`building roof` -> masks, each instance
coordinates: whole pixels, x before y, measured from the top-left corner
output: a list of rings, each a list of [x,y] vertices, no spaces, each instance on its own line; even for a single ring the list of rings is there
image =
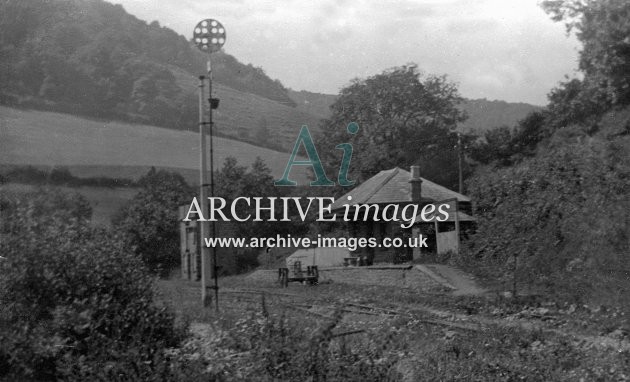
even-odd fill
[[[411,185],[410,181],[411,175],[409,171],[397,167],[392,169],[382,171],[352,190],[336,200],[332,206],[332,210],[341,208],[347,204],[351,205],[358,204],[376,204],[407,203],[412,202],[411,197]],[[451,199],[456,199],[460,202],[470,202],[470,198],[466,196],[430,181],[422,177],[421,192],[422,201],[435,202]],[[349,196],[353,197],[351,201],[346,198]]]

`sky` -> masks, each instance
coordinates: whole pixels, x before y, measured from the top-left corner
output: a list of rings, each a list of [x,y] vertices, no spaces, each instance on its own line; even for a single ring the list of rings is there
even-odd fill
[[[205,18],[218,19],[225,27],[227,36],[224,50],[244,63],[260,67],[273,79],[277,79],[291,89],[336,94],[354,78],[365,78],[382,72],[387,69],[413,62],[426,74],[446,75],[452,81],[458,84],[461,95],[467,98],[481,98],[546,105],[548,92],[567,76],[576,76],[577,60],[580,44],[574,36],[568,36],[563,24],[553,22],[534,0],[294,0],[109,0],[121,4],[130,13],[148,22],[155,20],[190,39],[196,23]]]

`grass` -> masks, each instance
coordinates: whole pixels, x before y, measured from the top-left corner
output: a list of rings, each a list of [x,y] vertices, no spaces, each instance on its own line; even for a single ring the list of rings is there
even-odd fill
[[[482,303],[444,294],[438,295],[383,286],[367,286],[338,283],[311,287],[292,283],[287,289],[277,288],[271,274],[269,281],[254,280],[245,275],[219,279],[221,289],[220,314],[200,305],[200,284],[176,278],[158,281],[158,288],[163,299],[183,317],[193,322],[206,322],[213,332],[224,332],[231,339],[220,343],[225,359],[235,359],[244,349],[233,344],[251,344],[253,332],[259,333],[262,325],[277,325],[282,319],[290,338],[283,338],[279,332],[264,341],[272,344],[283,343],[284,349],[292,353],[302,351],[303,342],[313,341],[314,336],[322,333],[328,322],[334,322],[333,337],[327,349],[331,358],[325,367],[336,372],[338,364],[345,362],[341,350],[344,346],[366,350],[368,340],[390,356],[392,379],[422,380],[487,381],[525,380],[532,381],[622,380],[630,379],[630,351],[586,342],[579,336],[532,326],[531,328],[502,324],[500,320],[484,322],[480,330],[463,330],[458,327],[431,324],[427,319],[437,319],[430,314],[414,313],[414,307],[439,305],[443,309],[462,312],[462,306]],[[364,304],[413,313],[394,316],[369,313],[357,314],[338,310],[347,302]],[[288,356],[270,345],[264,352],[264,358],[268,361]],[[218,351],[211,351],[213,344],[202,341],[208,354],[216,356]],[[299,364],[301,359],[292,355],[283,362]],[[357,329],[363,330],[347,336],[335,337],[338,333],[346,333]],[[472,320],[484,317],[474,312],[467,312]],[[230,290],[258,291],[258,293],[229,293]],[[333,317],[331,321],[304,310]],[[482,302],[488,305],[495,303],[492,298]],[[443,321],[458,323],[454,317]],[[236,363],[233,368],[249,366]],[[335,306],[340,317],[335,319]],[[222,365],[220,357],[214,361]],[[333,376],[330,380],[344,380]],[[248,348],[250,353],[258,350]]]
[[[114,215],[129,201],[134,197],[138,190],[133,188],[112,188],[82,187],[75,190],[85,197],[93,208],[92,223],[96,225],[109,226]]]
[[[308,125],[312,132],[317,131],[320,120],[323,116],[314,115],[300,108],[288,106],[261,96],[236,90],[215,82],[213,86],[213,94],[220,99],[220,107],[215,110],[214,117],[218,131],[228,136],[238,136],[238,131],[247,131],[250,139],[254,138],[262,117],[266,120],[269,134],[267,141],[283,147],[288,151],[292,148],[300,128],[303,125]],[[197,92],[198,79],[186,72],[178,68],[170,67],[180,86],[193,92]]]
[[[197,182],[195,171],[199,168],[198,149],[198,133],[160,128],[151,126],[93,120],[59,113],[17,109],[0,106],[0,165],[32,165],[44,167],[63,166],[71,167],[74,175],[87,176],[128,177],[144,173],[152,166],[180,171],[189,180]],[[250,165],[257,157],[261,157],[266,163],[275,177],[280,179],[290,154],[271,150],[229,139],[214,137],[215,167],[220,167],[228,156],[235,157],[241,165]],[[292,171],[292,177],[300,183],[305,183],[307,177],[306,168],[302,166]]]

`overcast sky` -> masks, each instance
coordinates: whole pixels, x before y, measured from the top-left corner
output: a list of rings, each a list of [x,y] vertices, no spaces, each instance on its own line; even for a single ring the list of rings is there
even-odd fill
[[[225,51],[243,62],[262,67],[267,74],[292,89],[335,94],[353,78],[370,76],[392,67],[414,62],[426,73],[445,74],[458,85],[463,97],[494,99],[543,105],[547,103],[546,94],[566,75],[575,76],[579,44],[573,36],[568,37],[562,24],[552,22],[534,0],[407,0],[391,1],[339,0],[290,0],[280,1],[244,0],[109,0],[115,3],[121,3],[128,12],[146,21],[156,20],[190,39],[195,24],[203,18],[215,18],[222,22],[227,32]]]

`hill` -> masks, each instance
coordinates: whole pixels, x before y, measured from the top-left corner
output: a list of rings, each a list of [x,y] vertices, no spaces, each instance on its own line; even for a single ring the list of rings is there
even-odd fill
[[[122,7],[99,0],[35,0],[27,2],[0,2],[0,14],[12,17],[0,17],[0,84],[0,103],[106,119],[146,124],[181,130],[197,130],[197,76],[206,72],[206,55],[200,52],[182,36],[156,22],[147,23],[127,13]],[[295,133],[302,124],[317,125],[317,118],[294,108],[295,104],[279,81],[270,79],[261,68],[243,64],[225,52],[218,52],[213,55],[213,71],[216,93],[223,101],[217,115],[219,130],[232,137],[276,148],[285,148],[293,142]],[[262,142],[254,136],[262,114],[270,119],[267,140]]]
[[[198,133],[168,129],[151,126],[92,120],[59,113],[16,109],[0,106],[0,163],[7,165],[34,165],[42,167],[64,166],[69,168],[72,174],[79,176],[98,176],[136,178],[146,173],[151,166],[173,169],[181,173],[193,184],[198,183]],[[288,154],[255,146],[226,138],[215,137],[214,148],[216,168],[221,166],[227,156],[231,156],[236,158],[241,165],[249,165],[259,156],[270,166],[273,176],[280,177],[288,159]],[[298,180],[304,180],[296,168],[293,176]]]
[[[0,18],[0,84],[0,103],[85,116],[165,127],[178,130],[196,131],[197,127],[197,76],[205,72],[206,55],[200,52],[184,37],[156,22],[147,23],[129,14],[119,5],[114,5],[101,0],[35,0],[27,2],[0,2],[0,14],[13,16]],[[285,151],[290,149],[300,126],[305,124],[316,129],[321,119],[330,115],[329,107],[337,96],[286,89],[279,81],[269,78],[260,67],[242,63],[224,51],[213,54],[214,94],[223,101],[216,113],[217,134],[262,146]],[[525,104],[513,104],[501,101],[467,100],[462,107],[471,116],[462,126],[462,130],[481,132],[496,126],[512,125],[536,107]]]
[[[543,108],[525,103],[511,103],[496,100],[492,101],[484,99],[466,99],[460,106],[468,115],[468,119],[461,124],[461,130],[465,132],[473,132],[479,134],[495,127],[505,126],[514,127],[519,121],[532,112],[541,110]]]
[[[206,55],[195,48],[187,39],[168,28],[162,27],[155,21],[148,23],[127,13],[121,5],[116,5],[100,0],[34,0],[27,2],[8,1],[0,3],[0,13],[11,16],[0,18],[0,45],[3,51],[5,71],[1,74],[9,86],[3,93],[41,97],[51,102],[62,103],[65,97],[59,93],[63,87],[70,88],[89,84],[95,89],[77,94],[66,94],[71,100],[81,102],[81,97],[97,97],[104,101],[116,102],[125,96],[139,96],[143,94],[129,94],[125,91],[166,90],[171,85],[167,74],[159,72],[171,65],[184,70],[194,77],[206,71]],[[295,105],[280,82],[270,79],[261,68],[243,64],[224,51],[213,54],[213,69],[217,76],[216,81],[232,88],[262,96],[289,105]],[[144,80],[127,84],[121,82],[128,74],[139,74]],[[154,84],[158,89],[153,89],[145,82],[152,77],[168,83]],[[99,105],[112,109],[107,112],[130,112],[117,109],[117,103]],[[61,80],[71,80],[65,85]],[[111,94],[101,94],[107,90]]]
[[[327,118],[330,114],[330,107],[338,97],[336,95],[317,93],[305,91],[296,91],[289,88],[288,93],[291,98],[296,104],[296,108],[306,113],[317,116],[321,118]]]
[[[541,107],[536,106],[524,103],[512,103],[496,100],[492,101],[484,99],[464,99],[463,103],[459,106],[468,114],[468,119],[460,125],[461,131],[480,134],[492,128],[502,126],[512,127],[531,112],[541,110]],[[297,109],[310,114],[327,118],[330,114],[330,107],[335,101],[337,96],[333,95],[299,91],[289,90],[289,96],[294,100],[297,105]]]
[[[220,107],[214,111],[215,132],[219,135],[249,143],[282,151],[289,151],[294,143],[301,126],[305,125],[317,129],[320,118],[303,110],[256,94],[238,90],[219,83],[213,85],[214,96],[220,98]],[[171,68],[177,82],[181,88],[196,91],[198,83],[197,79],[178,68]],[[187,130],[197,131],[196,126]],[[196,109],[193,114],[197,119]]]

